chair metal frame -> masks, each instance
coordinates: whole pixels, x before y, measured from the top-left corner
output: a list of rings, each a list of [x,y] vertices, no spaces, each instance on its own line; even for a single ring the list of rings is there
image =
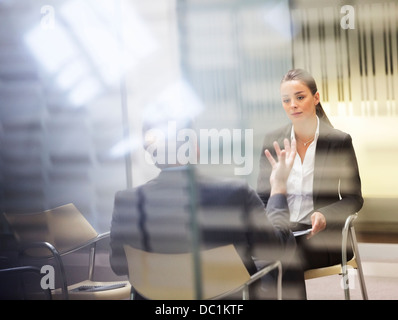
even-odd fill
[[[346,218],[344,226],[342,230],[342,261],[340,265],[336,265],[327,267],[314,269],[310,269],[305,271],[305,278],[306,280],[319,277],[336,274],[341,274],[343,279],[344,293],[346,300],[350,300],[349,278],[348,275],[348,266],[350,266],[357,270],[358,275],[361,288],[361,292],[363,300],[368,300],[368,296],[365,281],[362,264],[361,260],[353,222],[358,217],[357,213],[351,215]],[[353,251],[353,258],[349,261],[347,261],[347,246],[350,238]],[[309,274],[315,272],[319,273],[314,276],[309,277]]]
[[[90,237],[86,237],[81,243],[77,243],[72,246],[65,248],[61,251],[53,244],[46,239],[42,240],[35,235],[33,241],[23,240],[18,240],[18,256],[22,261],[25,257],[32,261],[43,261],[43,259],[53,259],[59,275],[60,288],[53,290],[52,296],[56,297],[60,295],[66,300],[70,298],[69,292],[75,285],[68,286],[64,264],[62,258],[63,257],[77,251],[85,248],[89,248],[88,277],[85,281],[78,283],[82,285],[97,285],[102,286],[111,285],[113,286],[117,283],[125,283],[130,292],[130,286],[128,281],[97,282],[93,280],[95,266],[96,248],[97,242],[110,237],[110,231],[105,232],[100,234],[96,232],[80,212],[76,208],[72,203],[70,203],[59,207],[42,212],[32,213],[35,214],[40,214],[60,209],[63,212],[69,212],[76,221],[82,221],[82,224],[85,224],[85,228],[91,228],[91,232]],[[41,253],[38,255],[32,255],[27,252],[28,250],[42,248],[49,252],[48,254]],[[78,295],[85,295],[88,299],[89,297],[86,293],[88,291],[79,293]],[[7,215],[14,216],[14,214],[3,213],[8,222]],[[15,214],[15,216],[24,216],[24,214]],[[10,228],[14,229],[11,223]],[[77,297],[76,293],[73,295]]]
[[[90,246],[89,258],[88,275],[88,281],[93,281],[93,278],[95,265],[96,243],[101,240],[109,237],[110,231],[100,234],[95,238],[79,246],[67,251],[60,253],[51,243],[47,242],[42,242],[24,243],[20,245],[19,252],[21,257],[25,251],[29,249],[36,248],[43,248],[47,249],[51,254],[51,258],[53,258],[56,263],[59,273],[61,276],[61,291],[64,299],[68,301],[69,297],[67,279],[64,264],[62,260],[62,257]],[[31,259],[35,259],[40,260],[44,258],[30,258]]]
[[[277,283],[277,300],[282,300],[282,266],[281,261],[277,260],[267,266],[264,267],[258,271],[254,274],[250,276],[250,280],[238,287],[232,291],[226,292],[222,294],[212,298],[212,300],[217,300],[225,298],[232,294],[236,292],[242,291],[242,300],[250,300],[249,291],[249,286],[253,283],[261,279],[265,275],[276,269],[278,270]]]
[[[13,267],[2,269],[0,269],[0,275],[5,274],[3,275],[21,274],[28,273],[28,272],[37,274],[37,275],[41,276],[41,269],[35,266],[21,266],[19,267]],[[50,289],[44,289],[43,292],[46,299],[47,300],[52,300],[52,294]],[[24,300],[25,299],[27,299],[26,292],[22,292]]]
[[[354,220],[358,217],[357,213],[351,215],[346,219],[345,224],[343,228],[342,235],[342,272],[344,287],[345,299],[350,300],[349,280],[348,276],[347,263],[347,249],[348,237],[350,237],[354,253],[354,257],[357,265],[357,270],[360,282],[362,296],[364,300],[368,300],[367,290],[366,288],[364,275],[362,265],[361,258],[360,258],[358,245],[356,237],[355,229],[353,224]]]

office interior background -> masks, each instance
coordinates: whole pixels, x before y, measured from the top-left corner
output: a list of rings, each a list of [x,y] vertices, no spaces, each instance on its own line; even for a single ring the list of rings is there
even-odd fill
[[[398,220],[398,142],[398,3],[393,0],[320,1],[310,0],[162,0],[153,1],[132,0],[36,0],[0,0],[0,210],[10,212],[37,212],[73,202],[99,232],[109,231],[115,193],[119,190],[139,185],[154,177],[159,170],[145,160],[141,132],[143,119],[169,114],[195,116],[197,128],[227,130],[240,129],[241,139],[232,141],[236,149],[245,142],[245,129],[251,129],[253,134],[253,152],[244,155],[247,162],[254,164],[247,174],[236,176],[234,169],[243,165],[233,161],[229,164],[199,164],[199,170],[207,174],[235,177],[246,180],[255,189],[262,142],[265,132],[288,121],[280,102],[279,85],[282,77],[290,68],[304,68],[311,72],[316,80],[324,108],[335,127],[351,134],[357,155],[362,182],[365,204],[358,220],[358,231],[363,234],[389,236],[386,242],[397,242]],[[7,232],[4,224],[1,232]]]

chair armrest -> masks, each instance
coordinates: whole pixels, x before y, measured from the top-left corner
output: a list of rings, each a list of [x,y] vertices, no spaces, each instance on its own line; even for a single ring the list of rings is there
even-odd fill
[[[349,228],[353,225],[352,224],[354,221],[358,216],[358,215],[359,214],[355,213],[350,215],[346,218],[345,222],[342,232],[344,233],[345,231],[348,235]]]
[[[248,286],[270,272],[276,269],[278,269],[277,288],[277,299],[280,300],[282,299],[282,291],[281,293],[282,287],[282,266],[281,261],[278,260],[262,268],[250,277],[250,279],[246,284],[246,286]]]
[[[347,260],[347,250],[348,238],[349,232],[351,232],[352,225],[354,220],[358,217],[358,213],[354,213],[347,217],[342,231],[342,262],[341,264],[343,281],[344,285],[345,293],[346,298],[349,297],[348,287],[347,283],[348,279]]]
[[[66,278],[65,269],[62,261],[61,256],[57,249],[51,244],[47,242],[34,242],[30,243],[24,243],[20,244],[19,252],[22,253],[27,250],[29,249],[36,248],[44,248],[48,249],[51,253],[50,259],[52,256],[55,260],[61,276],[61,286],[62,292],[64,296],[64,299],[68,299],[68,294]]]
[[[41,269],[35,266],[22,266],[20,267],[13,267],[4,269],[0,269],[0,275],[4,274],[5,275],[7,276],[9,274],[22,274],[26,272],[31,272],[41,276]],[[44,292],[47,299],[50,300],[52,299],[51,290],[49,289],[45,289]]]
[[[4,269],[0,269],[0,274],[3,273],[3,274],[12,273],[16,273],[33,272],[39,274],[40,274],[40,270],[38,267],[34,266],[22,266],[20,267],[12,267]]]
[[[74,252],[87,247],[90,246],[94,245],[99,241],[103,239],[107,238],[110,236],[110,232],[109,231],[101,234],[98,234],[97,236],[86,242],[81,244],[80,246],[72,248],[67,251],[62,253],[61,256],[67,255]]]
[[[48,249],[51,253],[49,258],[53,257],[56,261],[57,266],[61,277],[61,287],[64,299],[68,300],[68,292],[66,276],[65,269],[61,257],[69,254],[84,248],[91,246],[90,252],[89,263],[89,279],[92,280],[94,271],[95,259],[95,253],[96,251],[95,246],[97,242],[110,236],[110,231],[96,235],[98,236],[85,243],[77,247],[71,249],[61,254],[53,245],[47,242],[41,242],[25,243],[20,245],[20,252],[23,252],[29,249],[34,248],[40,248],[40,247]]]
[[[97,240],[95,241],[97,241],[110,237],[110,231],[109,231],[102,233],[97,236]]]
[[[347,216],[344,226],[342,230],[342,267],[343,277],[346,273],[347,257],[347,249],[348,237],[353,221],[358,217],[357,213]]]
[[[352,226],[353,221],[358,217],[357,213],[356,213],[347,217],[343,228],[342,231],[342,265],[345,266],[346,266],[347,260],[347,249],[348,237],[350,230],[350,229]]]

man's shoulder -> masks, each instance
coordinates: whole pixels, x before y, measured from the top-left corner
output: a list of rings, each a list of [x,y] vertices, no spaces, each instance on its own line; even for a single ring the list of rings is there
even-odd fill
[[[248,189],[250,188],[247,181],[246,180],[233,177],[227,177],[205,176],[199,176],[198,179],[198,183],[203,187],[218,189]]]
[[[115,199],[116,203],[128,202],[130,203],[136,201],[137,201],[138,197],[139,197],[138,192],[138,187],[133,187],[135,188],[129,188],[123,189],[116,191],[115,195]]]
[[[257,194],[255,190],[250,186],[248,182],[243,179],[235,178],[224,178],[213,177],[207,178],[204,182],[203,180],[199,181],[200,191],[203,200],[212,202],[234,204],[242,205],[244,203],[248,203],[257,202],[262,203]]]
[[[137,189],[139,188],[135,187],[133,188],[129,188],[121,189],[117,191],[116,192],[116,196],[130,195],[133,194],[137,193]]]

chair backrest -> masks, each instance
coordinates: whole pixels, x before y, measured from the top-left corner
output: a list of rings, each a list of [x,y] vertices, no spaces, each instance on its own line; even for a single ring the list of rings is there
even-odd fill
[[[58,251],[61,254],[65,253],[80,246],[97,237],[98,234],[77,208],[71,203],[45,211],[32,213],[4,213],[4,217],[12,229],[17,240],[22,243],[47,242],[53,245]],[[49,251],[41,248],[33,248],[28,251],[31,256],[42,257],[49,256]]]
[[[193,262],[193,253],[168,254],[147,252],[125,245],[124,247],[128,263],[129,275],[129,280],[133,288],[141,295],[148,299],[155,300],[192,300],[197,298],[196,295]],[[233,245],[228,245],[207,250],[200,251],[202,294],[202,299],[211,299],[236,289],[245,284],[251,278],[241,259]]]

